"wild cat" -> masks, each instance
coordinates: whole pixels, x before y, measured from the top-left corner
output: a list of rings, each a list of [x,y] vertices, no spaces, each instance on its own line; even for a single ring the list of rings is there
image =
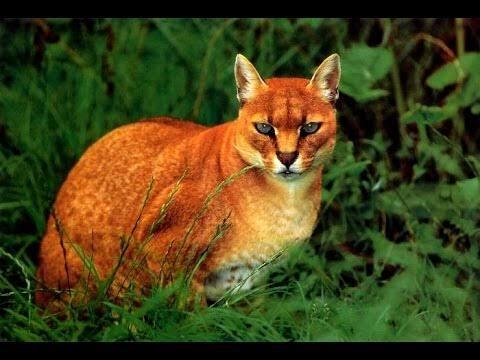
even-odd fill
[[[64,302],[72,299],[73,292],[60,290],[79,288],[86,285],[92,295],[96,291],[91,268],[85,265],[85,258],[90,259],[98,279],[113,278],[109,292],[112,296],[131,286],[145,292],[158,280],[183,271],[203,255],[203,260],[193,276],[192,289],[204,299],[214,300],[243,281],[243,288],[249,288],[253,282],[245,280],[255,268],[288,246],[308,239],[314,230],[320,208],[323,162],[334,149],[336,132],[336,102],[341,71],[339,55],[333,54],[323,61],[310,80],[302,78],[273,78],[264,80],[247,58],[239,54],[235,63],[235,76],[240,107],[237,119],[212,127],[206,127],[193,122],[164,117],[147,119],[117,128],[90,146],[70,172],[58,193],[40,248],[37,277],[43,285],[36,294],[36,302],[42,307],[56,309]]]

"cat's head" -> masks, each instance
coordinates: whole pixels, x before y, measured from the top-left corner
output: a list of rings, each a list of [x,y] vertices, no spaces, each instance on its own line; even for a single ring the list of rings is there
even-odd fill
[[[341,71],[339,55],[333,54],[323,61],[310,80],[302,78],[273,78],[265,80],[261,77],[253,65],[242,55],[237,55],[235,66],[235,74],[237,89],[237,96],[241,106],[238,119],[235,146],[241,156],[247,163],[256,165],[267,170],[274,176],[284,180],[293,180],[312,169],[317,168],[331,153],[335,145],[336,123],[335,103],[338,97],[338,89]]]

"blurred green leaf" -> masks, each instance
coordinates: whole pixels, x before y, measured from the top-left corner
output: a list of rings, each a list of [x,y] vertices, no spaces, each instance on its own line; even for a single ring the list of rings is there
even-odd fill
[[[448,118],[448,114],[441,107],[433,106],[428,106],[420,104],[416,104],[415,108],[409,111],[402,116],[401,120],[405,123],[409,123],[413,122],[420,123],[432,123],[439,122]]]
[[[325,19],[317,18],[301,18],[303,19],[298,19],[297,24],[300,25],[306,25],[311,27],[315,29],[317,28],[325,22]]]
[[[369,160],[361,161],[362,162],[348,164],[345,166],[340,166],[332,169],[327,173],[326,173],[324,177],[324,181],[331,181],[347,173],[348,173],[353,176],[358,176],[359,173],[365,169],[367,165],[371,163]]]
[[[426,82],[432,89],[440,90],[449,85],[452,85],[458,82],[472,73],[480,73],[480,53],[466,53],[458,59],[458,62],[453,61],[442,66],[427,78]]]
[[[450,85],[457,84],[459,85],[447,96],[445,104],[443,108],[453,114],[457,112],[461,108],[465,108],[473,105],[471,111],[473,114],[480,113],[480,107],[474,105],[480,98],[480,53],[468,53],[459,58],[458,61],[454,61],[443,66],[427,78],[427,85],[437,90],[441,90]]]
[[[388,263],[398,264],[403,266],[412,265],[413,262],[417,261],[416,257],[412,253],[411,245],[408,243],[397,244],[385,238],[383,234],[377,231],[370,230],[366,232],[368,237],[372,240],[373,245],[374,249],[374,258],[378,261],[385,264]]]
[[[460,88],[454,91],[448,95],[445,106],[448,106],[456,111],[459,108],[469,107],[470,106],[480,99],[480,73],[468,77],[461,85]]]
[[[372,88],[374,84],[385,77],[389,72],[393,63],[393,56],[391,50],[381,47],[372,47],[362,44],[356,44],[341,54],[342,68],[342,80],[340,86],[340,91],[352,97],[359,102],[365,102],[377,99],[388,94],[387,90]]]
[[[452,190],[451,194],[454,201],[459,204],[467,204],[473,207],[479,205],[480,205],[480,183],[479,178],[473,178],[467,180],[459,181],[455,184]]]
[[[474,104],[471,108],[471,110],[472,114],[476,115],[480,114],[480,103],[478,103]]]

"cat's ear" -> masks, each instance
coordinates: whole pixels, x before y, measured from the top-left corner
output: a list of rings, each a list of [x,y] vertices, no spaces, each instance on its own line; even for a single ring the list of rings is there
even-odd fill
[[[237,97],[241,105],[243,105],[247,101],[252,98],[259,89],[268,87],[264,81],[255,68],[251,63],[245,56],[239,54],[236,56],[235,67],[235,75],[237,91]]]
[[[326,100],[333,104],[335,103],[339,96],[338,91],[341,73],[340,59],[339,55],[335,53],[326,58],[320,65],[315,72],[312,78],[307,86],[312,88],[319,92]]]

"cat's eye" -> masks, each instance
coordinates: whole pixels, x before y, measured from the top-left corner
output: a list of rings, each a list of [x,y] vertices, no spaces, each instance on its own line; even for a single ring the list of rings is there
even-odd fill
[[[267,123],[254,123],[255,127],[258,132],[264,135],[272,136],[276,135],[275,134],[273,126]]]
[[[304,124],[301,128],[301,134],[302,136],[306,136],[314,133],[318,131],[321,126],[321,123],[317,122],[311,122]]]

